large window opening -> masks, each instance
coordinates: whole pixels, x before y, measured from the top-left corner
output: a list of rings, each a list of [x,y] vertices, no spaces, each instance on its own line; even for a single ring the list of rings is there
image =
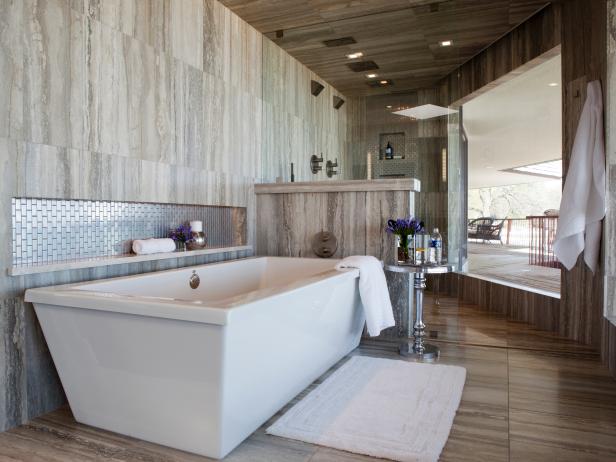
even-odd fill
[[[560,293],[560,267],[553,254],[552,245],[555,234],[562,188],[561,59],[557,56],[513,78],[463,105],[463,123],[468,143],[468,272],[538,290]]]

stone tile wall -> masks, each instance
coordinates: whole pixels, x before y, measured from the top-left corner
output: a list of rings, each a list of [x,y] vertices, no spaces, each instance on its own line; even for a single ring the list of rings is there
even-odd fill
[[[276,158],[294,151],[302,137],[288,135],[299,126],[309,127],[305,139],[331,139],[327,129],[344,123],[343,112],[328,112],[327,125],[314,122],[322,116],[311,108],[299,110],[311,94],[291,106],[286,101],[274,104],[297,109],[293,124],[288,117],[263,126],[264,98],[271,104],[271,93],[264,94],[263,36],[215,0],[0,0],[0,221],[0,363],[0,432],[60,406],[65,398],[32,308],[22,300],[26,288],[146,272],[247,255],[230,254],[13,277],[6,275],[12,259],[11,199],[18,197],[144,202],[247,207],[247,244],[255,243],[255,213],[254,182],[279,177],[278,167],[289,161]],[[302,96],[312,74],[288,56],[271,49],[279,58],[280,67],[268,67],[268,81],[280,81],[291,94]],[[267,153],[266,169],[262,168],[262,151]],[[270,146],[263,151],[264,137]]]

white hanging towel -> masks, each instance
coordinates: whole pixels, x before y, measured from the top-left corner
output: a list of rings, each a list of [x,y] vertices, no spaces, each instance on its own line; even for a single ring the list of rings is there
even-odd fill
[[[584,250],[584,262],[594,272],[597,266],[600,251],[601,231],[601,221],[604,217],[606,209],[605,200],[605,155],[602,94],[600,81],[591,81],[587,87],[587,96],[579,122],[572,150],[569,166],[562,197],[556,237],[554,243],[554,253],[561,263],[569,270],[574,266],[580,253]]]
[[[381,330],[395,325],[393,314],[393,310],[390,299],[382,264],[379,260],[371,256],[351,256],[342,260],[336,265],[336,269],[353,268],[359,269],[360,276],[359,281],[359,291],[366,318],[366,323],[369,335],[373,337],[380,334]]]

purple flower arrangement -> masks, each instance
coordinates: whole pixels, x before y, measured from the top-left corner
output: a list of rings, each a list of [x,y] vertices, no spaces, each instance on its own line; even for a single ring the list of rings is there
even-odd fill
[[[387,221],[386,231],[392,234],[405,237],[409,236],[413,236],[417,233],[422,231],[424,226],[423,222],[414,217],[410,217],[407,219],[400,218],[398,219],[391,219]]]
[[[178,228],[170,231],[169,236],[171,239],[177,243],[186,243],[192,240],[192,230],[190,225],[181,224]]]
[[[387,221],[386,231],[391,234],[395,235],[400,238],[396,240],[397,250],[397,259],[399,263],[405,263],[414,258],[414,249],[413,241],[415,234],[423,231],[424,223],[416,218],[410,217],[407,219],[402,218],[398,219],[391,219]],[[411,252],[409,250],[409,246],[413,248]],[[413,239],[409,237],[413,235]]]

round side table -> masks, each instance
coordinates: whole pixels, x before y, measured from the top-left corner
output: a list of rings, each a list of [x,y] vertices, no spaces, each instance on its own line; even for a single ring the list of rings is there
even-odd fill
[[[455,266],[446,263],[438,264],[390,264],[383,266],[386,271],[402,273],[407,273],[409,278],[409,296],[407,314],[407,334],[399,349],[401,355],[406,356],[412,356],[422,359],[433,359],[438,357],[440,351],[438,347],[432,344],[424,343],[425,329],[425,325],[423,321],[423,295],[426,284],[426,274],[440,274],[452,272]],[[410,287],[414,287],[415,293],[415,319],[413,324],[411,307],[413,304],[413,293]],[[408,340],[413,336],[413,340]]]

